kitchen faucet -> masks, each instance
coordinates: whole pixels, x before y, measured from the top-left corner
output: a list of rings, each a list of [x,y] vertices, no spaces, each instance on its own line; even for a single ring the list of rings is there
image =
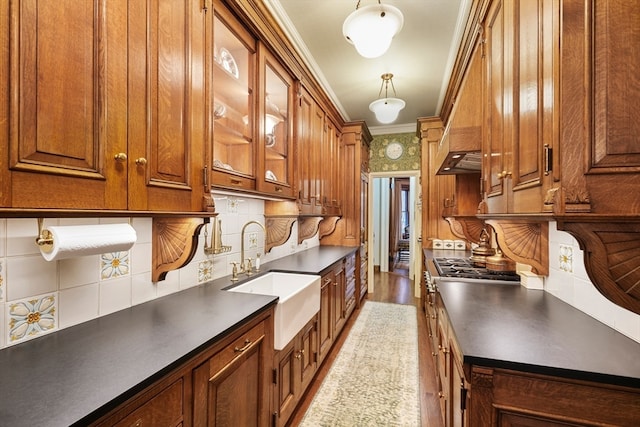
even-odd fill
[[[263,224],[257,221],[253,220],[243,225],[241,233],[241,257],[240,272],[248,275],[252,275],[252,266],[250,257],[248,260],[248,264],[245,265],[244,250],[245,235],[245,231],[248,226],[252,224],[258,224],[263,231],[265,236],[266,241],[266,230]],[[256,266],[256,270],[259,268]]]

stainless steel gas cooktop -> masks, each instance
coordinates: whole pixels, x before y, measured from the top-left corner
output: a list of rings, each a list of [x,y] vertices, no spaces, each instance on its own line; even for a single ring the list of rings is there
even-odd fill
[[[491,271],[485,268],[474,266],[470,260],[466,258],[444,257],[434,258],[434,262],[440,278],[463,279],[473,279],[499,281],[514,282],[520,282],[520,276],[514,272],[497,272]]]

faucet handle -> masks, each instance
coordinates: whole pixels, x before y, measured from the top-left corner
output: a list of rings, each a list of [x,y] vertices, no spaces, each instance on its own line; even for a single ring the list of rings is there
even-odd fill
[[[238,262],[234,261],[235,262],[231,262],[230,265],[233,265],[232,276],[231,281],[237,281],[238,279]]]
[[[253,273],[252,268],[253,270],[252,262],[252,258],[247,258],[247,263],[245,269],[246,274],[248,275],[252,275]]]

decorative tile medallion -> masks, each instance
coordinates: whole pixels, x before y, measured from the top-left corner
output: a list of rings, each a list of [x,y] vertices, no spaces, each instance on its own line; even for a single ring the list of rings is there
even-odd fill
[[[125,276],[130,274],[130,255],[128,251],[121,251],[119,252],[115,252],[103,254],[100,257],[100,264],[101,278],[102,280]]]
[[[560,270],[571,273],[573,270],[573,248],[572,246],[560,244],[559,255],[559,266]]]
[[[40,296],[8,303],[8,345],[33,338],[51,331],[57,327],[57,304],[56,293]]]
[[[227,212],[230,213],[237,213],[238,211],[238,199],[229,198],[228,200],[227,198]]]
[[[250,233],[248,237],[249,247],[250,248],[255,248],[257,247],[258,243],[257,233]]]
[[[198,262],[198,282],[201,283],[212,280],[213,272],[213,261],[209,259]]]

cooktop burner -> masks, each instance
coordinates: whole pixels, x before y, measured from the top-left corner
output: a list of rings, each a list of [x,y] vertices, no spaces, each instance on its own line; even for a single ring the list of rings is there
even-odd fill
[[[497,272],[491,271],[485,268],[474,266],[470,260],[466,258],[434,258],[434,263],[441,278],[474,279],[501,281],[516,282],[520,282],[520,276],[514,272]]]

